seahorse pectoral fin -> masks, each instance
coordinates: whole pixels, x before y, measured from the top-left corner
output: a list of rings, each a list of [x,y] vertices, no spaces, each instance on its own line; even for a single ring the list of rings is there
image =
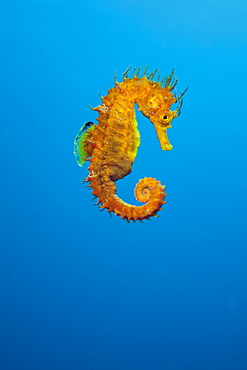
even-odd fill
[[[170,150],[174,147],[170,144],[167,134],[167,128],[163,128],[165,127],[155,125],[156,132],[159,140],[160,144],[162,150]]]

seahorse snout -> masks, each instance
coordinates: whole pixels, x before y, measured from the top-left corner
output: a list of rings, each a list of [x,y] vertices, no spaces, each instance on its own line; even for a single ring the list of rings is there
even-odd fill
[[[174,147],[170,144],[167,134],[167,129],[164,129],[164,127],[159,127],[155,126],[156,131],[160,145],[162,150],[170,150]]]

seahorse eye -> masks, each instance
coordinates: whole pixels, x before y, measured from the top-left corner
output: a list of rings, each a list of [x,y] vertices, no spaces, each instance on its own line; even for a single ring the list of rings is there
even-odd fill
[[[166,120],[168,118],[165,114],[165,116],[163,116],[163,119]]]

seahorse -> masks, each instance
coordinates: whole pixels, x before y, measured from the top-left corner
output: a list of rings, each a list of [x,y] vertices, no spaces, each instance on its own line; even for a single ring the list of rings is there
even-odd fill
[[[169,76],[155,82],[154,77],[158,69],[151,73],[147,72],[147,66],[141,78],[141,68],[134,70],[132,78],[128,76],[130,67],[123,73],[123,82],[119,83],[114,77],[115,86],[109,90],[107,95],[101,98],[103,104],[91,109],[98,112],[97,124],[90,122],[85,123],[76,137],[74,143],[74,152],[78,165],[83,166],[86,161],[90,161],[89,174],[85,181],[91,183],[87,185],[93,189],[92,193],[98,200],[97,204],[101,207],[128,221],[144,220],[154,216],[158,217],[157,213],[166,202],[165,186],[159,181],[153,178],[146,177],[138,182],[135,189],[135,196],[137,200],[146,204],[138,206],[128,204],[119,198],[116,193],[116,181],[131,173],[133,164],[140,144],[140,135],[137,125],[134,107],[136,102],[139,109],[154,125],[162,150],[171,150],[172,146],[168,140],[167,129],[171,127],[172,120],[180,114],[184,92],[178,97],[172,91],[177,83],[177,78],[174,78],[174,69]],[[180,103],[176,110],[170,111],[171,104]]]

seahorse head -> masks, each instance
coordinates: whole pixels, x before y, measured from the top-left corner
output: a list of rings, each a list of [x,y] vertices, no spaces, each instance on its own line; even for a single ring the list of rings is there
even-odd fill
[[[171,127],[172,120],[179,114],[178,110],[172,111],[170,109],[171,105],[177,101],[171,92],[171,87],[162,88],[161,84],[154,82],[146,81],[147,85],[146,94],[142,95],[138,102],[139,109],[154,124],[155,128],[162,150],[171,150],[172,146],[169,141],[167,134],[167,129]]]

